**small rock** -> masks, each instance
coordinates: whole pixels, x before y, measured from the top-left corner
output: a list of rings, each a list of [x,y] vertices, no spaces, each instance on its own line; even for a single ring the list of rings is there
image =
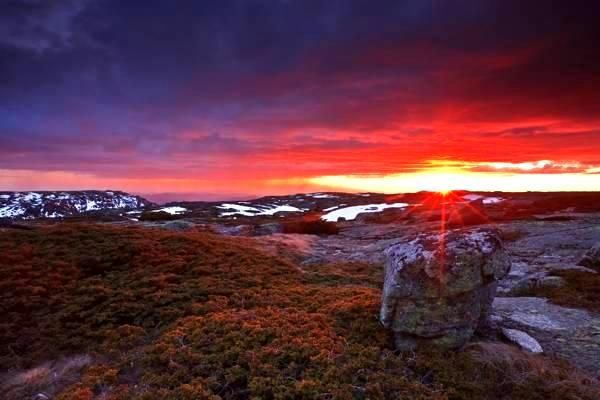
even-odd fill
[[[528,351],[532,353],[542,353],[543,350],[538,341],[525,332],[519,330],[506,328],[502,328],[502,332],[505,337],[512,342],[518,345],[522,349]]]
[[[166,229],[176,231],[183,231],[191,229],[196,225],[192,222],[183,220],[172,220],[174,221],[169,221],[163,224],[163,228]]]
[[[513,263],[512,263],[510,271],[508,275],[510,277],[519,277],[517,278],[523,277],[527,275],[529,271],[529,268],[527,264],[520,262],[515,262]]]
[[[509,287],[503,287],[502,293],[504,293],[513,296],[519,296],[524,294],[528,294],[535,285],[536,280],[528,276],[528,278],[510,281],[508,280],[501,282]]]
[[[256,227],[253,233],[258,236],[263,235],[270,235],[280,233],[284,232],[283,231],[283,227],[281,223],[276,222],[274,223],[270,223],[262,224]]]
[[[235,226],[221,225],[220,224],[213,227],[216,232],[222,235],[229,236],[252,236],[254,229],[251,225],[239,225]]]
[[[540,288],[556,288],[565,286],[566,283],[564,279],[558,276],[546,276],[537,281],[537,286]]]
[[[579,263],[579,265],[598,271],[600,271],[600,243],[596,243],[590,250],[589,249]]]
[[[501,316],[496,314],[492,314],[491,316],[490,314],[490,321],[494,323],[500,323],[504,321],[504,318]]]

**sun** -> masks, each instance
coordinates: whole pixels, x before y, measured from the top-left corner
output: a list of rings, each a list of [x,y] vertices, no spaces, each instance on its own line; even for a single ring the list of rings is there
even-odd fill
[[[438,193],[442,195],[442,196],[446,196],[450,194],[453,191],[450,189],[441,189],[443,190],[438,190]]]

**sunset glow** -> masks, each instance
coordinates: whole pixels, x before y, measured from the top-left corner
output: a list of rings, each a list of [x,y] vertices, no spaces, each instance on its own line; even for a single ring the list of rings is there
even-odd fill
[[[512,2],[480,2],[458,5],[442,2],[411,1],[365,6],[323,1],[308,8],[302,1],[222,4],[187,3],[179,8],[150,3],[145,14],[116,2],[110,6],[83,1],[30,9],[26,19],[17,17],[25,11],[16,8],[1,21],[12,34],[0,34],[0,52],[6,80],[0,100],[0,188],[6,190],[115,188],[146,195],[168,194],[202,199],[331,190],[400,192],[425,190],[444,191],[455,189],[517,191],[600,190],[600,77],[594,13],[586,8],[553,5],[548,7]]]
[[[453,190],[492,191],[522,192],[527,191],[595,191],[600,190],[600,175],[593,172],[563,173],[550,173],[536,172],[529,166],[538,165],[546,165],[543,163],[527,163],[525,169],[521,164],[507,168],[510,172],[504,172],[502,167],[496,172],[473,172],[471,166],[432,166],[426,169],[412,173],[405,173],[374,176],[362,175],[344,175],[316,177],[310,180],[314,184],[330,188],[341,188],[345,190],[361,191],[362,190],[387,193],[414,192],[425,190],[446,193]],[[529,172],[518,173],[511,172],[515,169],[522,169]]]

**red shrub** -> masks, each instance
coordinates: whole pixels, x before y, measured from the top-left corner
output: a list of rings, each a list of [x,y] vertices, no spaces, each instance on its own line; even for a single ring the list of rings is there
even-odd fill
[[[298,221],[283,222],[282,229],[283,233],[286,233],[323,235],[334,235],[339,233],[339,228],[336,223],[319,220],[315,220],[307,221],[302,220]]]

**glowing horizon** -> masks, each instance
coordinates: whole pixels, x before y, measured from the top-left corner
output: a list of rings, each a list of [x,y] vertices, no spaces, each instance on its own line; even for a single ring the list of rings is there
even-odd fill
[[[6,182],[4,190],[60,190],[113,189],[148,195],[165,193],[166,187],[176,200],[178,193],[218,199],[232,194],[238,197],[326,191],[396,193],[411,193],[423,191],[446,193],[458,190],[493,192],[497,191],[516,192],[600,191],[600,174],[597,166],[587,165],[576,162],[558,162],[543,160],[519,163],[473,162],[446,160],[432,160],[425,163],[427,167],[411,172],[386,174],[340,175],[330,175],[246,181],[235,186],[237,192],[231,192],[230,181],[225,181],[217,185],[210,181],[180,178],[148,179],[110,178],[61,172],[32,173],[32,171],[0,171],[0,181]],[[213,190],[198,190],[209,187]]]
[[[309,179],[311,182],[323,187],[357,191],[387,193],[412,193],[421,191],[444,192],[461,190],[491,192],[562,192],[600,191],[600,175],[593,175],[577,173],[563,174],[510,174],[476,173],[440,173],[431,171],[411,174],[394,174],[378,177],[353,176],[349,175],[335,176],[326,176]]]
[[[559,163],[548,160],[518,163],[478,162],[474,163],[470,162],[446,160],[442,161],[432,160],[431,167],[412,173],[402,173],[374,176],[344,175],[323,176],[309,179],[311,182],[321,186],[347,189],[357,191],[368,191],[386,193],[406,193],[422,191],[447,192],[456,190],[520,192],[535,191],[544,192],[567,191],[600,191],[600,177],[595,166],[586,166],[576,162],[565,162]],[[482,166],[489,166],[492,170],[484,172],[476,172]],[[579,172],[559,172],[575,170]],[[520,171],[518,172],[502,172],[504,171]]]

